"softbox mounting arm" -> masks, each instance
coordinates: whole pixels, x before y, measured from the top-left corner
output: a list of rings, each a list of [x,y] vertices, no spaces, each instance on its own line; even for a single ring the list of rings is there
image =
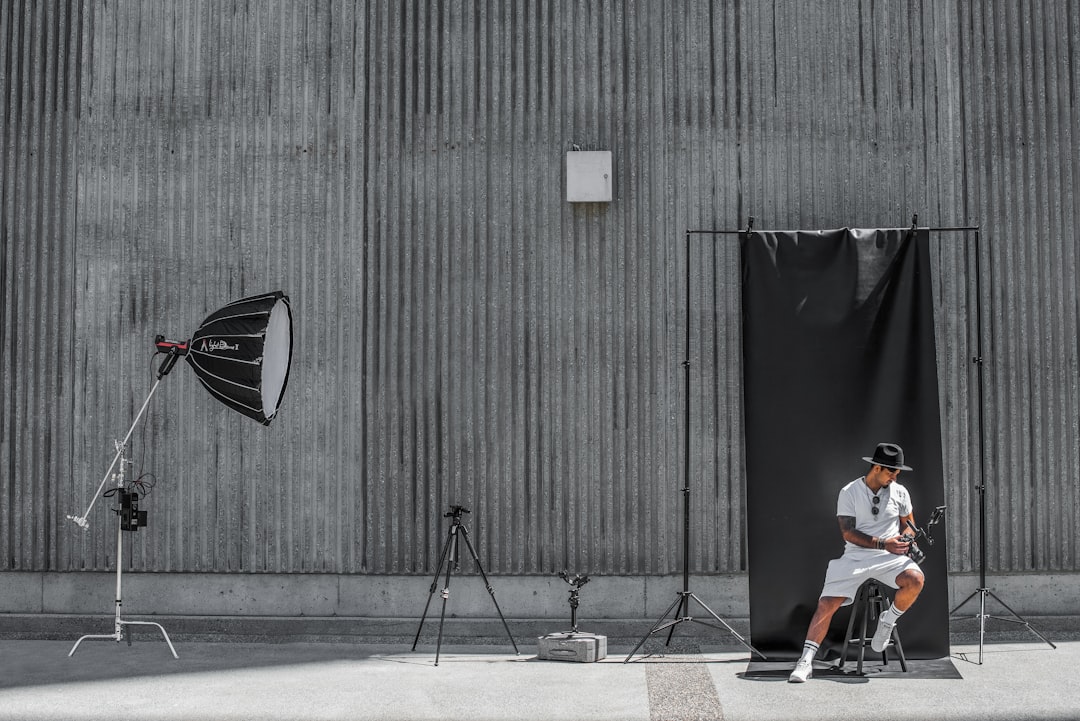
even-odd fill
[[[141,407],[127,433],[122,441],[114,441],[116,452],[114,458],[92,498],[90,504],[82,516],[67,515],[66,517],[84,529],[89,529],[88,517],[93,507],[125,451],[129,440],[146,410],[163,377],[169,371],[165,369],[164,373],[159,373],[158,377]]]
[[[84,529],[89,527],[88,516],[122,456],[132,435],[164,377],[170,372],[181,357],[186,357],[204,387],[221,402],[265,425],[275,416],[287,382],[292,352],[292,319],[288,297],[281,290],[233,301],[207,318],[190,340],[180,341],[156,335],[154,341],[156,352],[166,355],[158,369],[155,382],[122,441],[115,441],[116,454],[84,514],[65,516]],[[192,352],[196,340],[200,341],[200,347]]]

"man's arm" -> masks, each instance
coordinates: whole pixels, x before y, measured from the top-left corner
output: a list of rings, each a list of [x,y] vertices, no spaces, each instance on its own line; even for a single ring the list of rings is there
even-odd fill
[[[861,547],[875,549],[882,549],[898,555],[906,554],[910,545],[896,536],[886,539],[871,536],[855,528],[855,517],[849,516],[837,516],[838,522],[844,540]],[[902,524],[908,518],[914,518],[910,515],[901,520]]]
[[[913,512],[905,516],[899,518],[900,534],[908,534],[915,535],[914,529],[918,528],[915,522]],[[908,525],[910,522],[910,528]]]

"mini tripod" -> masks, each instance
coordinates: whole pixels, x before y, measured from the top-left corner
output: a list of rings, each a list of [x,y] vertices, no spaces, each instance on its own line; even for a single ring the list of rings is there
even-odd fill
[[[453,570],[460,570],[459,555],[459,537],[465,544],[481,576],[517,655],[519,650],[495,598],[494,591],[480,562],[479,558],[468,537],[468,529],[462,522],[462,515],[470,513],[470,510],[458,505],[453,505],[443,516],[452,519],[446,540],[441,551],[439,564],[429,591],[429,596],[411,649],[415,651],[434,594],[444,565],[446,566],[444,587],[441,593],[442,603],[435,661],[437,667],[440,656],[447,602],[450,590],[450,578]]]

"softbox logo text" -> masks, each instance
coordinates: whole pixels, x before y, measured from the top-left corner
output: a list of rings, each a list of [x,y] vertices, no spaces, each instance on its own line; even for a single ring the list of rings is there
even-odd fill
[[[234,351],[239,349],[239,344],[229,345],[226,341],[220,340],[207,342],[204,338],[201,350],[205,352],[226,351]]]

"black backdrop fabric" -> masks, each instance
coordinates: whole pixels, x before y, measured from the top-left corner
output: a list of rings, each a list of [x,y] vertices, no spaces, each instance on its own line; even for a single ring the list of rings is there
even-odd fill
[[[924,229],[843,229],[823,231],[757,231],[741,234],[749,580],[752,643],[773,659],[798,656],[820,592],[828,560],[842,555],[843,543],[835,513],[838,490],[870,469],[862,457],[872,455],[877,442],[896,442],[904,448],[906,461],[915,471],[900,474],[899,480],[912,494],[916,524],[924,524],[935,506],[943,505],[944,492],[928,231]],[[949,655],[946,523],[932,528],[936,544],[926,548],[924,591],[898,625],[907,657],[915,659],[939,658]],[[836,613],[822,651],[840,648],[851,606]]]

